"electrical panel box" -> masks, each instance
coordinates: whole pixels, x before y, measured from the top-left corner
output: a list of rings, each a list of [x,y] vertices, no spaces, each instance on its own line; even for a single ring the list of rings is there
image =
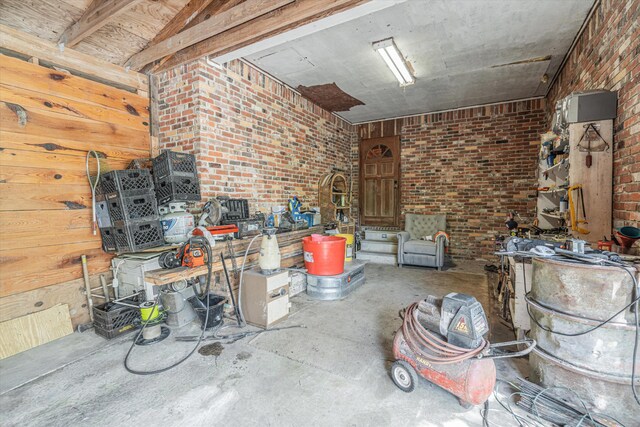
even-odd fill
[[[244,271],[243,282],[241,292],[242,310],[245,320],[249,324],[263,328],[268,328],[275,323],[288,317],[290,305],[289,300],[289,271],[282,271],[272,274],[264,274],[257,270]]]
[[[616,118],[617,100],[617,92],[603,91],[593,91],[591,92],[573,93],[565,98],[564,115],[567,123],[577,123],[590,122]]]

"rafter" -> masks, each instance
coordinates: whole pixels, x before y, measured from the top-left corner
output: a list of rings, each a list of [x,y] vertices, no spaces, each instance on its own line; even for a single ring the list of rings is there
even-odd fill
[[[243,2],[244,0],[193,0],[186,6],[157,34],[147,47],[150,47],[180,32],[190,28],[207,20],[216,15],[232,8]],[[196,15],[191,17],[188,21],[182,19],[179,15],[186,9],[195,14],[195,7],[190,3],[198,2],[209,3]],[[146,73],[154,73],[160,66],[173,57],[173,55],[168,55],[160,60],[141,69],[140,71]],[[180,25],[184,23],[182,27]]]
[[[260,16],[280,8],[295,1],[293,0],[247,0],[237,6],[230,9],[158,43],[132,56],[124,66],[135,70],[139,70],[146,65],[167,55],[175,53],[185,48],[211,37],[238,26]]]
[[[72,47],[101,28],[114,18],[142,1],[143,0],[93,0],[80,19],[64,31],[58,43],[67,47]]]
[[[147,47],[150,47],[171,37],[177,34],[184,29],[188,27],[190,23],[197,19],[203,11],[205,11],[214,0],[191,0],[165,25],[149,43]],[[216,0],[215,3],[224,3],[226,0]]]
[[[156,71],[161,71],[172,68],[178,65],[192,61],[205,56],[219,56],[271,37],[316,21],[329,16],[368,2],[369,0],[296,0],[295,2],[219,34],[197,43],[176,53],[160,67]]]

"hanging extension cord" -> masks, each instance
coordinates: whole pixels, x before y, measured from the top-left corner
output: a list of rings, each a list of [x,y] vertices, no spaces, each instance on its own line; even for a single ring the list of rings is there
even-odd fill
[[[134,339],[124,359],[124,366],[127,371],[133,374],[140,375],[152,375],[161,373],[173,369],[187,360],[194,354],[200,345],[204,337],[209,317],[209,313],[210,303],[209,294],[212,272],[212,252],[210,244],[206,239],[193,237],[192,239],[202,241],[206,252],[208,261],[207,265],[208,269],[206,285],[204,295],[207,300],[205,318],[200,336],[192,350],[184,357],[171,365],[159,369],[148,371],[143,371],[134,369],[129,366],[129,358],[136,344],[136,343],[151,320],[153,313],[151,314]],[[160,294],[159,292],[154,301],[154,306],[157,310]]]

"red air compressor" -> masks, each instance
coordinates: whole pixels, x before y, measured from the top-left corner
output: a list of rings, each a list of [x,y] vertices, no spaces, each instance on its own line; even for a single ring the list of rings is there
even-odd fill
[[[411,304],[405,311],[403,324],[394,337],[393,353],[396,360],[391,367],[391,376],[395,384],[405,392],[413,391],[418,379],[418,375],[443,388],[458,397],[462,406],[467,407],[484,403],[492,393],[496,380],[496,369],[493,359],[527,355],[535,346],[535,340],[522,340],[491,345],[483,338],[489,331],[487,319],[481,304],[472,296],[456,293],[451,293],[442,298],[430,296],[420,302]],[[524,350],[516,352],[502,352],[497,348],[510,346],[520,344],[527,345]]]

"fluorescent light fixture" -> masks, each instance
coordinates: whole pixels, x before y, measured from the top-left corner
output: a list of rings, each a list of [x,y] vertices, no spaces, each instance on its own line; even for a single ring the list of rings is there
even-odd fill
[[[402,86],[413,84],[415,82],[415,78],[412,74],[412,70],[395,44],[393,38],[389,38],[373,43],[373,47],[380,55],[388,67]]]

